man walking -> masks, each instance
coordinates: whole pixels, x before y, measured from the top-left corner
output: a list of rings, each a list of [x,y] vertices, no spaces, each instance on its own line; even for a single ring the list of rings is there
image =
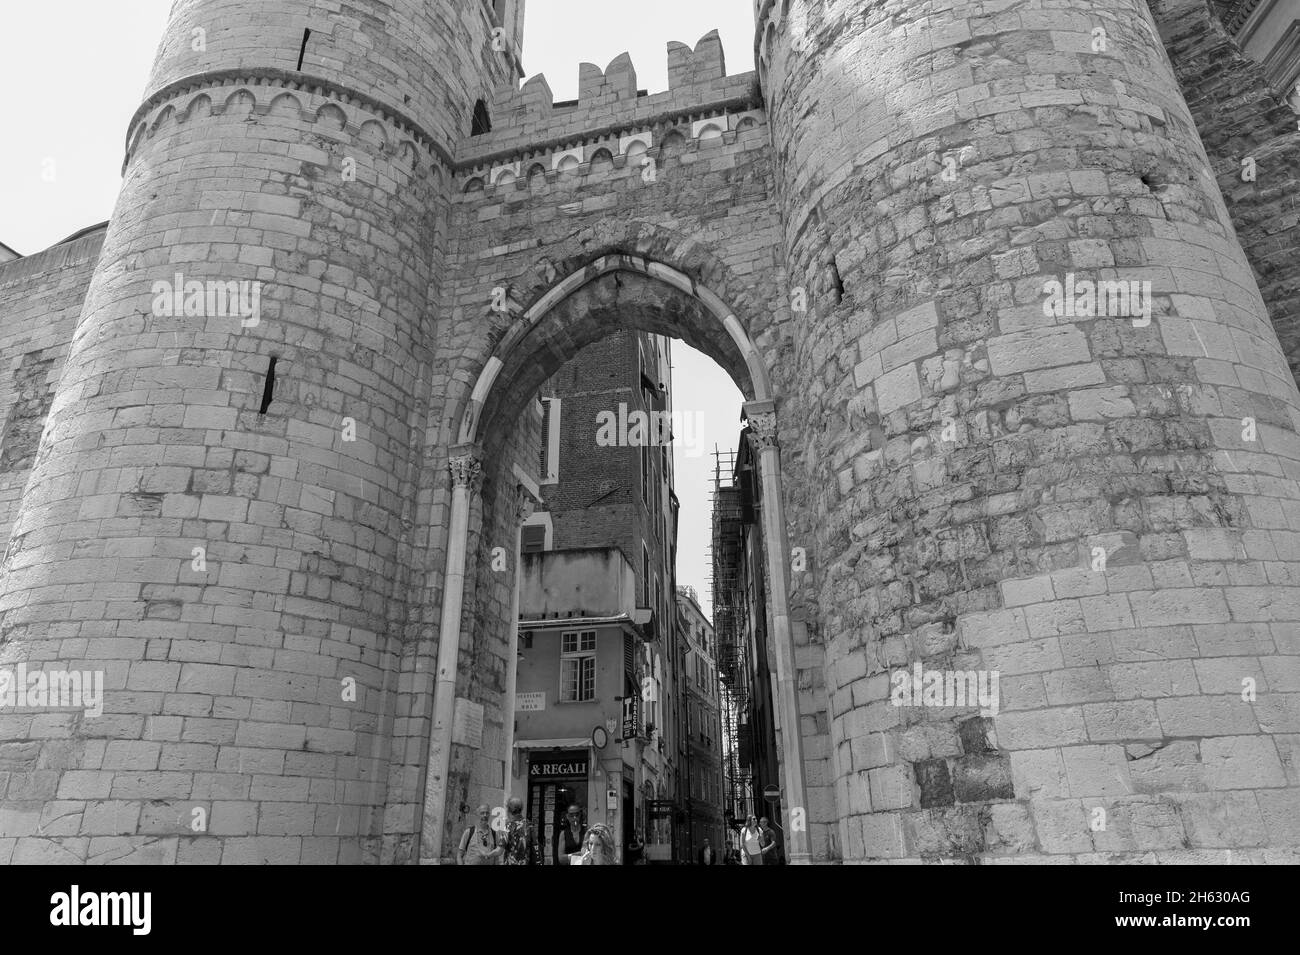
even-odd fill
[[[762,853],[764,857],[764,863],[769,865],[776,864],[782,864],[780,857],[780,849],[776,834],[770,826],[768,817],[762,817],[759,821],[759,827],[761,834]]]
[[[465,830],[460,841],[457,859],[459,865],[496,865],[504,851],[503,847],[499,844],[497,834],[490,826],[490,808],[486,805],[480,805],[477,810],[478,821],[475,825]]]
[[[702,865],[714,865],[714,853],[708,838],[705,838],[701,849],[699,853],[699,863]]]

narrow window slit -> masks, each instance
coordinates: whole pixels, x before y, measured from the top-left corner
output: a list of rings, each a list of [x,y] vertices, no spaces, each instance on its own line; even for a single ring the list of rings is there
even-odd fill
[[[311,35],[311,31],[309,28],[304,30],[300,53],[297,65],[297,70],[301,71],[303,64],[305,53]]]
[[[489,111],[484,100],[480,99],[475,106],[472,117],[471,135],[474,136],[482,135],[491,131],[492,127]]]
[[[838,305],[842,302],[844,291],[844,285],[838,267],[838,263],[833,255],[828,255],[826,263],[826,267],[828,271],[830,290],[832,292],[834,303]]]
[[[273,399],[277,358],[272,356],[269,361],[264,383],[264,387],[261,404],[259,411],[259,415],[265,415]]]

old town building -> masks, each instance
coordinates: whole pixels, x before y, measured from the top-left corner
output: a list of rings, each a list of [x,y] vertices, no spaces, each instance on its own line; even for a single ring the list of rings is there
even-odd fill
[[[674,858],[673,816],[660,808],[676,802],[681,761],[674,745],[679,685],[674,588],[678,503],[673,488],[669,342],[664,337],[621,331],[583,349],[540,388],[537,412],[541,422],[538,462],[539,500],[521,527],[522,574],[512,791],[526,799],[527,812],[549,847],[570,801],[580,806],[588,822],[604,822],[620,836],[620,853],[639,833],[647,857],[663,862]],[[572,770],[567,777],[538,774],[556,765]]]
[[[678,586],[676,596],[678,640],[684,643],[683,697],[685,706],[684,736],[687,744],[687,759],[681,791],[687,822],[686,859],[697,861],[706,839],[719,860],[729,838],[723,819],[722,730],[715,636],[713,626],[701,608],[695,590],[688,586]]]

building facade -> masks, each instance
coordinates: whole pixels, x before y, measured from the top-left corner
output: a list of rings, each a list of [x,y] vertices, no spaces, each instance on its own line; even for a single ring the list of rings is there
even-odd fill
[[[644,641],[637,646],[624,675],[627,683],[605,702],[619,698],[628,709],[629,726],[639,727],[628,739],[640,740],[637,766],[645,765],[629,788],[632,809],[625,816],[629,838],[635,829],[646,844],[646,857],[665,862],[675,857],[676,818],[667,808],[676,803],[681,760],[675,750],[680,666],[676,649],[675,561],[678,502],[673,488],[669,339],[630,330],[620,331],[582,349],[538,390],[537,413],[541,423],[537,468],[540,502],[522,526],[522,552],[570,552],[593,548],[615,548],[633,569],[637,605],[648,612]]]
[[[697,861],[706,838],[715,853],[715,860],[721,861],[729,835],[723,817],[722,729],[719,685],[714,628],[700,607],[697,594],[692,587],[679,586],[676,591],[678,640],[684,644],[684,699],[686,714],[684,723],[687,752],[682,799],[687,817],[686,860]]]
[[[723,473],[721,458],[716,472],[712,529],[714,627],[721,685],[729,708],[724,718],[730,723],[727,790],[724,809],[731,829],[744,825],[747,816],[765,817],[783,827],[779,738],[780,720],[774,692],[775,663],[768,622],[763,530],[761,521],[762,489],[755,463],[749,427],[739,434],[738,451],[729,460],[729,473]]]
[[[521,798],[544,852],[543,865],[568,864],[561,835],[567,810],[578,807],[583,825],[606,824],[619,840],[619,861],[635,830],[644,825],[645,807],[639,793],[665,786],[662,747],[654,731],[659,707],[654,699],[643,699],[642,685],[653,676],[646,663],[655,657],[656,634],[648,607],[640,606],[641,587],[632,566],[616,547],[530,553],[524,556],[521,588],[519,658],[516,691],[515,757],[510,794]]]
[[[581,67],[577,103],[556,103],[543,76],[521,85],[522,0],[395,0],[346,8],[313,0],[194,0],[175,5],[143,99],[127,130],[122,192],[107,229],[0,266],[0,665],[102,673],[105,711],[36,705],[0,711],[0,862],[431,862],[450,859],[463,806],[494,801],[511,780],[521,496],[541,460],[539,389],[581,350],[620,329],[680,338],[717,360],[745,395],[761,489],[762,596],[783,815],[791,861],[1294,862],[1300,849],[1300,685],[1295,680],[1300,612],[1300,422],[1296,115],[1205,0],[1082,0],[1017,4],[756,0],[754,70],[727,74],[717,34],[668,47],[668,90],[642,91],[629,57]],[[915,667],[1003,676],[998,710],[894,705],[892,674]],[[671,620],[674,581],[654,601]]]
[[[1269,83],[1279,95],[1289,99],[1296,111],[1300,113],[1300,2],[1296,0],[1215,0],[1224,25],[1246,56],[1260,64]]]

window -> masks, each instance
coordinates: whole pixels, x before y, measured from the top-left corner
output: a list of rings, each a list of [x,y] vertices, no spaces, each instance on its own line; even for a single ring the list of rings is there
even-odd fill
[[[542,428],[539,467],[540,484],[553,484],[558,482],[558,475],[560,444],[560,424],[561,402],[559,398],[540,398],[542,409]]]
[[[650,494],[649,490],[650,486],[649,459],[648,448],[644,444],[640,447],[641,463],[642,491],[643,503],[649,508]]]
[[[521,553],[531,553],[542,552],[546,550],[546,526],[541,524],[527,524],[522,527],[521,548]]]
[[[592,631],[569,632],[561,634],[561,702],[580,702],[594,700],[596,633]]]
[[[651,460],[650,467],[650,506],[651,524],[657,530],[659,523],[659,516],[661,507],[662,493],[658,483],[659,478],[653,463],[653,451],[649,451],[648,456]]]
[[[489,113],[485,101],[481,99],[476,102],[473,113],[471,131],[471,136],[477,136],[482,135],[491,131],[491,123]]]
[[[534,512],[523,525],[521,531],[521,553],[533,553],[541,551],[548,551],[554,549],[554,529],[551,515],[548,511],[540,510]]]
[[[650,600],[651,575],[650,570],[650,560],[648,548],[643,543],[643,562],[642,575],[643,597],[643,606],[648,607],[652,607]]]

